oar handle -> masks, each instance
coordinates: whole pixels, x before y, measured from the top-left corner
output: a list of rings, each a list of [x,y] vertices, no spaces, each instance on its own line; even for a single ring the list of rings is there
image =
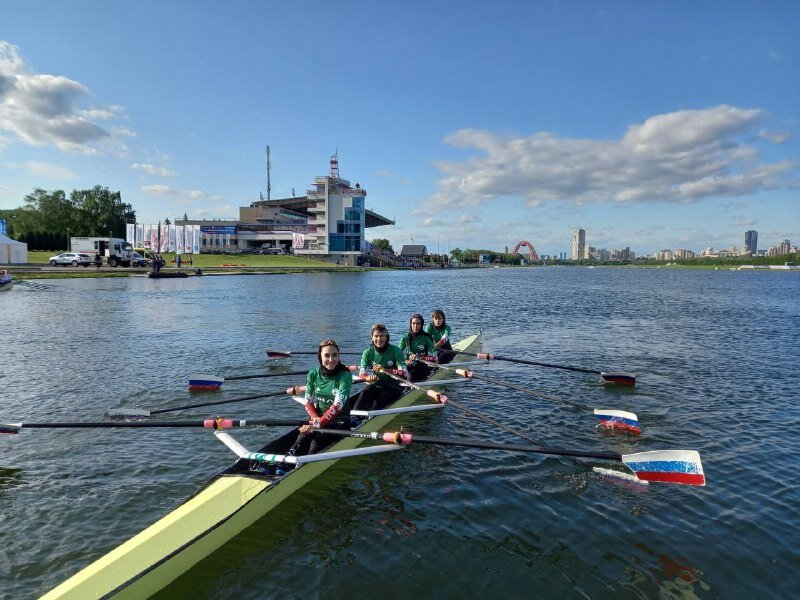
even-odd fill
[[[445,403],[449,400],[445,395],[432,389],[425,389],[404,378],[393,373],[386,369],[378,368],[377,371],[387,375],[391,378],[396,380],[416,390],[424,392],[428,396],[436,402]]]

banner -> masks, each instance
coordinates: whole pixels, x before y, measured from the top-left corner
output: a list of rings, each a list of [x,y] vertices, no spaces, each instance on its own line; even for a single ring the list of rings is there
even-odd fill
[[[293,249],[300,249],[304,248],[305,244],[304,238],[303,234],[297,233],[292,233],[293,243]]]
[[[7,232],[7,223],[5,219],[0,219],[0,234],[5,235]]]
[[[150,247],[152,251],[156,253],[160,251],[159,244],[159,230],[160,224],[156,224],[149,226],[151,227],[150,236]]]
[[[230,248],[231,246],[231,236],[228,232],[228,234],[224,234],[225,236],[225,246],[226,248]]]
[[[137,223],[136,226],[134,247],[145,247],[144,242],[147,238],[145,238],[144,233],[144,225],[140,223]]]
[[[184,249],[184,234],[185,226],[179,225],[181,226],[176,226],[176,230],[175,245],[177,254],[183,253]]]
[[[200,253],[201,229],[199,225],[194,225],[193,228],[194,229],[193,234],[193,242],[192,240],[193,247],[192,251],[195,255]]]
[[[164,253],[168,252],[169,244],[169,231],[171,226],[167,224],[161,224],[161,242],[159,252]]]
[[[171,252],[175,252],[176,246],[176,232],[177,226],[173,225],[170,225],[169,228],[168,251]]]
[[[136,223],[126,223],[126,242],[130,243],[131,245],[135,245],[136,240],[135,235]]]

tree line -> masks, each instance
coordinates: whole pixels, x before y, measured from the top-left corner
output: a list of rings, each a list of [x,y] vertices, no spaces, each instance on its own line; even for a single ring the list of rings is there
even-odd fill
[[[119,191],[113,192],[106,187],[97,185],[90,189],[72,191],[68,197],[64,190],[49,191],[39,188],[25,196],[23,205],[14,209],[0,210],[0,218],[7,220],[7,235],[19,241],[27,243],[29,250],[50,250],[69,249],[69,236],[114,237],[125,238],[126,223],[136,223],[136,215],[131,205],[123,202]]]

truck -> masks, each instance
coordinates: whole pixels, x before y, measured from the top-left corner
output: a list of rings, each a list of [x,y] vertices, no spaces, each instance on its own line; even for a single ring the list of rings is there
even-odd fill
[[[134,252],[131,244],[120,238],[106,237],[70,237],[71,251],[89,254],[94,261],[98,255],[105,260],[110,267],[122,266],[129,267],[134,257]]]

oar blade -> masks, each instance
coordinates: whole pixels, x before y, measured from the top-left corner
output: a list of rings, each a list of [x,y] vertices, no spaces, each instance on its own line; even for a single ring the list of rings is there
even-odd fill
[[[634,373],[624,372],[600,372],[603,383],[630,386],[635,386],[636,378]]]
[[[594,414],[602,427],[621,430],[630,433],[637,434],[641,434],[641,428],[636,414],[625,411],[613,409],[595,409]]]
[[[226,380],[221,377],[204,374],[191,374],[189,377],[189,382],[188,389],[191,391],[214,391],[219,390]]]
[[[640,479],[648,481],[671,483],[696,486],[706,486],[706,481],[699,453],[693,450],[662,450],[623,455],[622,460],[635,474]]]
[[[106,411],[106,415],[112,418],[126,418],[147,417],[151,416],[151,411],[145,409],[129,408],[121,408],[119,409],[110,409]]]
[[[0,434],[18,434],[22,427],[22,423],[0,423]]]
[[[291,358],[291,351],[281,350],[275,350],[267,349],[266,353],[269,359],[284,359]]]

